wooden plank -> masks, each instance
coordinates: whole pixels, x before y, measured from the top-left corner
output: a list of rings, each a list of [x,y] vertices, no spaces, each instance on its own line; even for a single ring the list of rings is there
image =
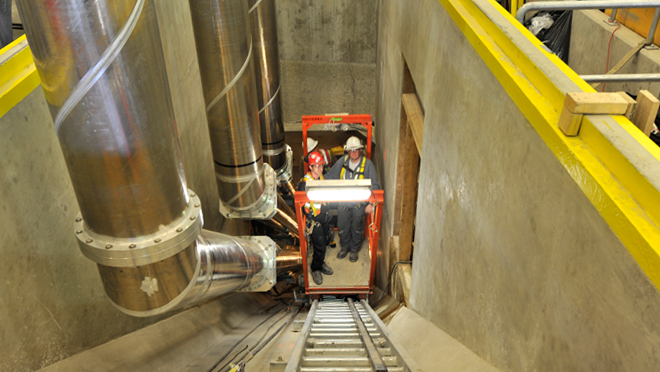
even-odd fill
[[[628,108],[628,102],[617,93],[595,93],[573,92],[566,94],[564,106],[569,111],[574,114],[624,114]]]
[[[560,115],[558,126],[563,133],[567,136],[578,136],[583,114],[574,114],[565,107],[564,107]]]
[[[408,125],[405,110],[402,103],[400,111],[400,122],[399,139],[397,159],[396,187],[393,231],[393,235],[397,235],[400,233],[402,200],[404,191],[403,186],[403,176],[405,169],[405,149],[407,129]]]
[[[628,103],[628,108],[624,114],[628,119],[632,121],[637,105],[637,101],[636,101],[629,95],[625,92],[617,92],[617,94],[618,94],[624,98]]]
[[[405,166],[402,197],[401,226],[399,237],[400,249],[400,254],[398,260],[410,260],[411,255],[414,229],[414,223],[416,212],[419,166],[420,159],[412,132],[412,126],[408,125],[408,130],[406,136],[406,145],[404,154],[405,158]]]
[[[406,93],[402,95],[402,101],[408,120],[408,124],[412,129],[412,134],[417,148],[418,154],[421,154],[422,146],[424,122],[424,115],[418,100],[416,94],[412,93]]]
[[[653,124],[660,106],[660,101],[647,90],[640,90],[637,99],[637,108],[632,121],[647,137],[649,136],[653,127]]]

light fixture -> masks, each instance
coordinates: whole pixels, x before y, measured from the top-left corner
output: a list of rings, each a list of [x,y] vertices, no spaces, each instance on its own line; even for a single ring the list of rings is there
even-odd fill
[[[366,178],[361,180],[314,180],[306,182],[305,188],[307,193],[307,197],[312,201],[336,202],[337,201],[364,201],[369,199],[371,195],[371,181]]]

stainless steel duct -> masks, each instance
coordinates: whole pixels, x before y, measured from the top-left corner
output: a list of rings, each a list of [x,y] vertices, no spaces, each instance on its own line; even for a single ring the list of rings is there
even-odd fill
[[[279,59],[275,5],[275,0],[248,0],[253,46],[253,58],[255,65],[256,86],[259,111],[259,118],[261,125],[261,137],[264,159],[275,170],[280,182],[290,184],[292,177],[292,171],[287,160],[287,146],[285,142],[284,129],[281,112],[280,98]],[[284,187],[288,191],[290,187]]]
[[[257,101],[252,60],[252,41],[249,24],[247,3],[243,0],[207,1],[190,0],[190,5],[201,77],[207,111],[207,115],[219,192],[221,201],[221,211],[227,218],[268,219],[275,215],[276,201],[276,185],[275,174],[270,166],[263,164]]]
[[[275,279],[275,245],[268,237],[234,238],[202,230],[202,217],[198,195],[187,189],[153,0],[73,0],[56,2],[43,0],[18,0],[18,6],[50,109],[81,211],[73,226],[82,252],[97,263],[106,292],[116,306],[126,313],[138,316],[153,315],[237,289],[264,290],[271,287]]]

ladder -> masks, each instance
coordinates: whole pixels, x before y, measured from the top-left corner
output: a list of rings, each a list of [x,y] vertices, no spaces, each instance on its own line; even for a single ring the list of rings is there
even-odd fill
[[[355,303],[349,298],[346,302],[342,300],[334,300],[324,301],[314,300],[290,359],[284,372],[418,372],[422,371],[390,334],[386,327],[365,300]]]

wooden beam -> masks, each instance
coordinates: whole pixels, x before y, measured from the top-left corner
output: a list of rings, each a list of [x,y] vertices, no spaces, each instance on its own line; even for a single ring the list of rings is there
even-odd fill
[[[403,178],[403,185],[401,219],[401,225],[399,237],[400,249],[400,254],[398,260],[410,260],[412,251],[412,247],[416,209],[418,182],[419,167],[420,159],[418,151],[412,131],[412,126],[408,125],[404,155],[405,159],[405,164]]]
[[[418,100],[416,94],[412,93],[406,93],[402,95],[402,101],[408,120],[408,124],[412,130],[412,135],[415,141],[418,153],[421,155],[424,124],[424,115]]]
[[[565,99],[564,107],[573,113],[578,114],[624,114],[628,107],[628,103],[622,96],[617,93],[590,93],[579,92],[575,93],[567,93]]]
[[[400,122],[399,139],[397,157],[396,189],[395,195],[394,214],[393,235],[397,235],[400,233],[402,200],[405,191],[403,188],[403,176],[405,169],[405,149],[407,129],[408,126],[406,113],[402,103],[400,111]]]
[[[566,136],[578,136],[583,113],[584,114],[625,114],[629,108],[629,102],[617,93],[595,93],[573,92],[566,94],[563,108],[559,119],[558,126]]]
[[[660,101],[647,90],[640,90],[637,99],[637,107],[632,122],[648,137],[650,134],[653,127],[653,124],[660,106]]]
[[[636,101],[629,95],[625,92],[616,92],[625,99],[628,103],[628,107],[625,113],[624,114],[628,119],[632,121],[634,116],[635,111],[637,106],[637,101]]]

